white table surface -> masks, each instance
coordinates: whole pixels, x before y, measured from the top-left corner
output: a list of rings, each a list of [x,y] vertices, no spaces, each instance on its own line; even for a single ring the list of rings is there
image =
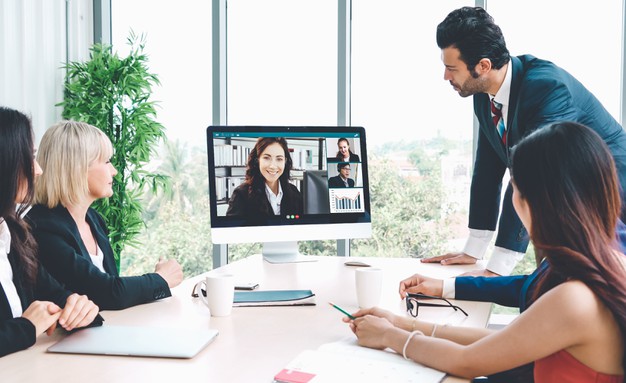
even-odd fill
[[[190,278],[172,290],[173,296],[160,301],[119,311],[104,311],[105,325],[148,326],[165,330],[170,327],[199,328],[216,328],[220,333],[216,340],[192,359],[177,359],[107,356],[50,354],[45,350],[65,335],[59,330],[52,337],[40,336],[36,344],[29,349],[0,358],[0,382],[147,382],[272,382],[272,377],[304,349],[316,349],[322,344],[336,341],[352,335],[348,326],[341,321],[342,314],[326,303],[330,301],[349,311],[357,310],[354,276],[355,268],[343,265],[347,258],[339,257],[313,257],[315,262],[296,263],[275,265],[263,261],[259,254],[212,271],[234,274],[237,282],[259,282],[259,290],[288,289],[311,289],[316,295],[317,306],[283,307],[235,307],[229,317],[210,317],[207,309],[199,299],[191,297],[192,287],[203,275]],[[350,257],[349,260],[360,260],[384,270],[381,306],[397,313],[404,313],[405,305],[397,293],[399,281],[417,272],[436,277],[450,277],[472,269],[477,266],[444,266],[421,263],[417,260],[408,258],[368,258]],[[463,301],[455,302],[470,314],[467,319],[460,313],[444,308],[420,308],[420,319],[471,327],[485,327],[489,318],[492,304]],[[463,382],[468,380],[447,377],[446,382]]]

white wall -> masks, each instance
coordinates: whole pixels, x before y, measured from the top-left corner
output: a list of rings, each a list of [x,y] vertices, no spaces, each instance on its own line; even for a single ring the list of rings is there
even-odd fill
[[[85,59],[88,55],[88,48],[93,42],[92,0],[0,0],[0,105],[15,108],[31,116],[38,141],[46,129],[61,118],[61,107],[54,107],[63,98],[63,84],[65,73],[62,67],[67,60]],[[70,34],[66,33],[66,19],[69,19],[68,28]],[[66,10],[70,16],[66,18]]]

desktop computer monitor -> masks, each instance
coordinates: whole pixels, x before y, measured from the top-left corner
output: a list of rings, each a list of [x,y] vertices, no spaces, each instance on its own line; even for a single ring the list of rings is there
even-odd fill
[[[297,241],[314,240],[364,238],[371,236],[371,223],[365,130],[361,127],[231,126],[208,126],[207,131],[208,167],[212,242],[216,244],[247,243],[263,242],[263,256],[268,262],[277,263],[303,260],[298,251]]]

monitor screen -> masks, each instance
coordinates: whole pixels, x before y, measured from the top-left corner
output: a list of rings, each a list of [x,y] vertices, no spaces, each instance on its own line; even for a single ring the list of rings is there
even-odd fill
[[[208,166],[212,241],[217,244],[263,242],[263,257],[270,262],[293,261],[299,258],[296,241],[307,240],[365,238],[371,236],[371,223],[365,130],[361,127],[209,126],[207,130]]]

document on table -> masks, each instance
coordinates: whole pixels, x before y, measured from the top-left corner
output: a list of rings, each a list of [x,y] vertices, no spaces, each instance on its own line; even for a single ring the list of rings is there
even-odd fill
[[[443,380],[445,373],[419,364],[409,360],[405,360],[402,356],[392,351],[371,349],[359,346],[354,338],[347,338],[340,341],[322,345],[316,350],[305,350],[287,365],[283,371],[295,371],[307,373],[315,377],[306,381],[312,383],[323,383],[351,381],[365,381],[427,383],[437,383]],[[291,383],[291,380],[280,380],[278,374],[275,378],[275,382]],[[283,373],[279,376],[289,376]]]

